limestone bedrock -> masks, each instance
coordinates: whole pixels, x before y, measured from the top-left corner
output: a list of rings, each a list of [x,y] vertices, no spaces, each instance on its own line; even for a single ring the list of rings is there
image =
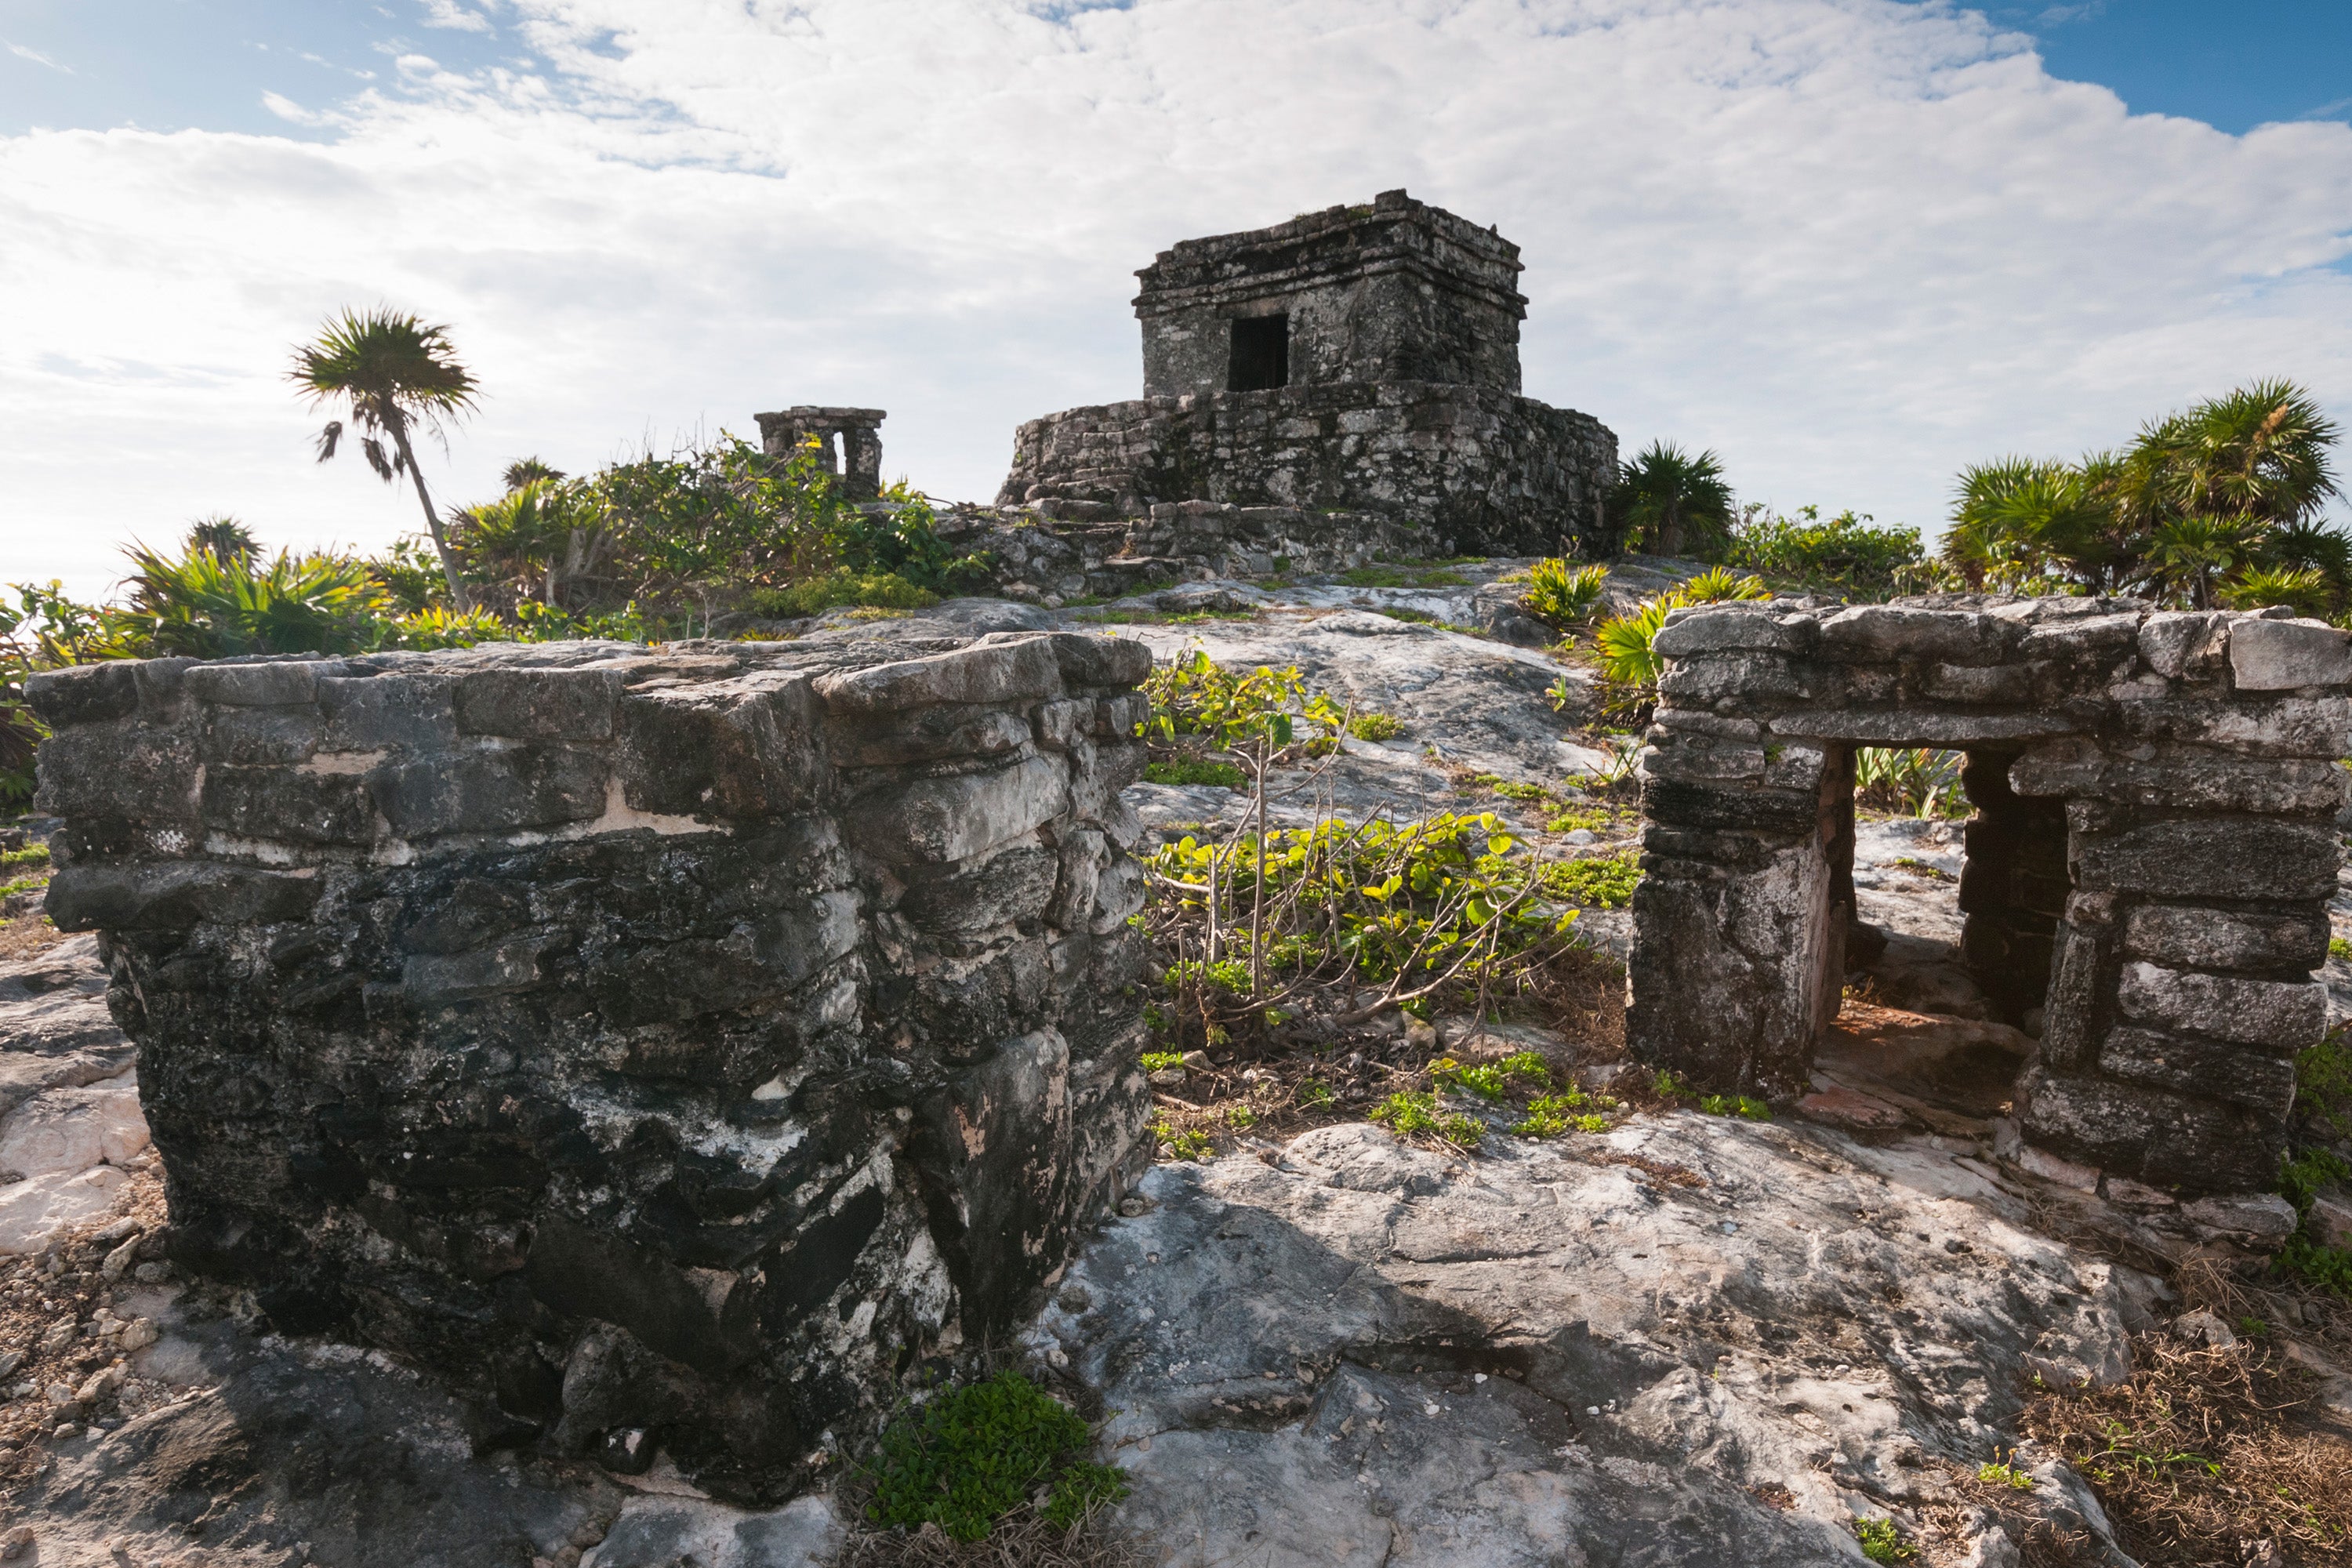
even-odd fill
[[[811,1458],[871,1430],[914,1359],[1008,1330],[1144,1159],[1137,879],[1123,856],[1141,829],[1118,793],[1139,771],[1141,644],[1075,632],[892,636],[887,623],[785,643],[553,644],[354,658],[122,662],[39,676],[30,695],[56,732],[40,752],[41,807],[63,817],[47,909],[59,928],[99,931],[113,1013],[140,1047],[139,1093],[168,1170],[171,1258],[194,1274],[249,1289],[279,1328],[358,1336],[442,1370],[473,1400],[479,1441],[593,1456],[622,1470],[663,1450],[714,1493],[773,1500],[804,1485]]]

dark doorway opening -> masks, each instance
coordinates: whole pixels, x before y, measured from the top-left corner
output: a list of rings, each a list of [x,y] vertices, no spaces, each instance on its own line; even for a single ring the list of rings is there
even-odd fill
[[[1981,1136],[1994,1116],[2011,1114],[2014,1081],[2040,1034],[2055,936],[2070,889],[2063,804],[2015,795],[2006,778],[2013,755],[2003,751],[1884,748],[1837,756],[1823,781],[1822,843],[1831,867],[1832,963],[1845,972],[1825,986],[1824,1027],[1813,1061],[1817,1090],[1840,1090],[1860,1130],[1915,1121],[1938,1132]]]
[[[1236,392],[1276,389],[1288,384],[1287,346],[1288,319],[1286,312],[1271,315],[1234,319],[1232,322],[1228,389]]]

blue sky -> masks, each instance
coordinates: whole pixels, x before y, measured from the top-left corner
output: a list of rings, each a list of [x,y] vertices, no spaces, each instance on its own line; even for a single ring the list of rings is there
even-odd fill
[[[413,504],[352,465],[309,462],[314,423],[281,379],[287,347],[340,305],[383,300],[446,322],[488,389],[482,410],[425,467],[444,500],[490,494],[502,464],[530,452],[575,470],[799,402],[887,406],[886,468],[950,499],[992,495],[1019,419],[1138,393],[1132,270],[1176,238],[1258,225],[1398,185],[1500,229],[1524,247],[1528,394],[1601,416],[1631,448],[1658,436],[1717,448],[1744,498],[1863,510],[1935,531],[1959,465],[2011,450],[2067,455],[2127,438],[2141,420],[2262,374],[2297,377],[2352,420],[2352,0],[2124,0],[1969,7],[1930,0],[1139,0],[1108,8],[1031,0],[450,0],[229,5],[217,0],[0,0],[0,582],[52,575],[101,593],[128,539],[169,540],[195,515],[235,512],[273,544],[380,546],[414,526]]]

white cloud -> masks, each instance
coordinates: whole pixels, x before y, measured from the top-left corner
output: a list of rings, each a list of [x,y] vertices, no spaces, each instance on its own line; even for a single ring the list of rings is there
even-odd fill
[[[58,574],[102,586],[114,542],[219,509],[241,513],[269,540],[380,542],[412,525],[413,507],[351,463],[309,466],[310,421],[278,378],[287,346],[340,304],[388,300],[451,324],[490,397],[429,475],[453,500],[487,491],[504,461],[532,451],[566,468],[796,401],[886,405],[886,466],[945,496],[992,495],[1020,418],[1139,390],[1132,271],[1177,238],[1258,225],[1398,185],[1499,229],[1524,247],[1528,394],[1601,416],[1630,447],[1658,435],[1719,448],[1742,494],[1934,525],[1957,466],[2006,449],[2067,452],[2127,437],[2141,418],[2260,374],[2295,375],[2352,416],[2352,128],[2293,122],[2233,137],[2186,120],[2133,115],[2106,89],[2050,79],[2028,45],[1968,11],[1867,0],[1145,0],[1121,10],[967,0],[526,0],[512,7],[543,71],[413,69],[397,97],[372,91],[331,112],[329,142],[199,132],[45,132],[0,142],[0,578]]]
[[[487,16],[456,4],[456,0],[422,0],[425,14],[424,25],[431,27],[483,33],[492,32],[492,24]]]
[[[64,65],[50,56],[28,47],[11,42],[5,46],[11,54],[62,74],[76,74],[70,68]]]
[[[322,122],[323,118],[291,100],[273,91],[265,90],[260,98],[264,107],[278,117],[296,124],[310,125]]]

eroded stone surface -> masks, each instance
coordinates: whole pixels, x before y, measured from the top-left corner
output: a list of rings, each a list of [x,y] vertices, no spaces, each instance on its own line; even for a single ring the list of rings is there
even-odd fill
[[[806,1457],[872,1428],[914,1359],[1007,1329],[1087,1222],[1118,1199],[1140,1154],[1139,880],[1116,855],[1141,831],[1118,795],[1139,769],[1140,645],[1076,633],[982,634],[887,624],[783,644],[559,645],[334,660],[165,661],[59,672],[33,682],[58,735],[41,753],[43,800],[66,818],[48,907],[60,926],[100,928],[116,1016],[141,1043],[140,1091],[170,1173],[173,1259],[203,1277],[248,1289],[281,1329],[358,1335],[443,1370],[473,1401],[484,1439],[629,1465],[664,1447],[705,1485],[741,1499],[790,1495]],[[103,1092],[51,1088],[0,1122],[0,1147],[53,1165],[83,1152],[66,1095]],[[26,1191],[39,1224],[91,1194]],[[152,763],[185,752],[203,783],[150,778]]]

